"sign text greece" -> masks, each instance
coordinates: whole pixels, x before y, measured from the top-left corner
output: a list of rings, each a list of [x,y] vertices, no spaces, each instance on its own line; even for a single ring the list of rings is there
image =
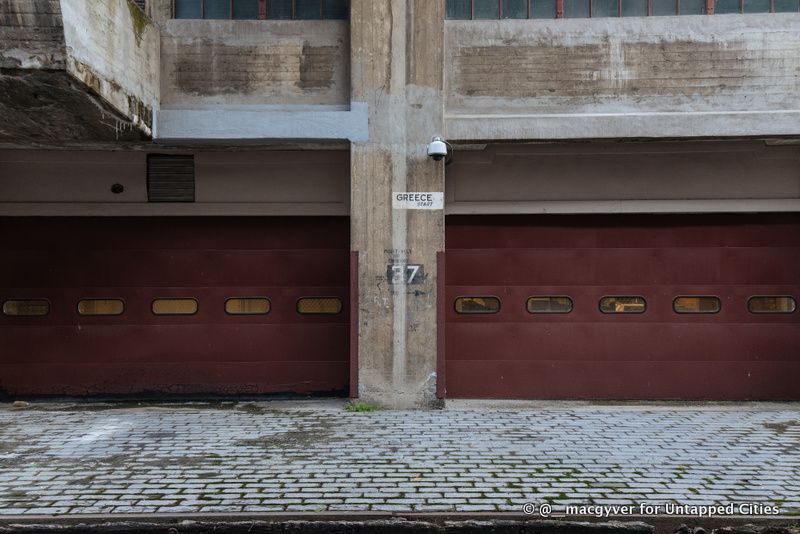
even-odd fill
[[[392,205],[393,209],[439,210],[444,208],[444,194],[441,192],[393,192]]]

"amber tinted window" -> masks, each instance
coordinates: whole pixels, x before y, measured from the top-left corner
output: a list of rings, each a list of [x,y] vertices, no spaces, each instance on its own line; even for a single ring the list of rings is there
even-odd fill
[[[692,314],[715,313],[719,312],[721,308],[721,302],[719,298],[712,296],[682,296],[674,299],[673,304],[673,309],[676,313],[685,314]]]
[[[489,296],[466,296],[464,297],[458,297],[455,301],[455,311],[460,314],[489,314],[498,313],[500,309],[500,301],[497,297]]]
[[[748,310],[752,313],[793,313],[796,308],[796,302],[794,298],[790,296],[755,296],[748,299]]]
[[[30,300],[8,300],[3,303],[3,314],[9,316],[24,316],[28,317],[35,316],[44,316],[49,313],[50,305],[48,301],[43,299],[32,299]]]
[[[528,312],[533,314],[540,313],[546,314],[551,313],[568,313],[572,311],[573,303],[569,297],[561,296],[537,296],[528,298],[527,305]]]
[[[196,299],[192,298],[160,298],[153,301],[151,306],[152,313],[156,315],[192,315],[198,312],[198,303]]]
[[[109,316],[120,315],[124,313],[124,302],[119,299],[83,299],[78,302],[77,310],[79,315],[88,316]]]
[[[646,302],[643,297],[633,296],[611,296],[600,299],[600,311],[607,314],[628,313],[644,313],[646,309]]]
[[[297,305],[297,312],[301,314],[339,314],[342,310],[342,300],[336,297],[305,297],[298,300]]]
[[[259,315],[268,314],[271,309],[270,300],[264,297],[247,297],[245,298],[231,298],[226,300],[225,305],[225,312],[232,315]]]

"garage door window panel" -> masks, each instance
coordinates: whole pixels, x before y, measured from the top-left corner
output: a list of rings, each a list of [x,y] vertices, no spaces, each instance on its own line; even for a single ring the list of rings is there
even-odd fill
[[[267,315],[271,310],[271,303],[269,299],[265,297],[236,297],[225,300],[225,312],[229,315]]]
[[[492,296],[464,296],[455,299],[454,306],[456,313],[461,314],[495,314],[500,311],[501,305],[499,298]]]
[[[714,296],[681,296],[674,299],[673,304],[673,309],[676,313],[683,314],[713,314],[718,313],[721,309],[721,302],[719,298]]]
[[[342,312],[343,307],[342,300],[337,297],[305,297],[298,300],[296,306],[298,314],[305,315],[336,315]]]
[[[77,309],[78,314],[82,316],[118,316],[123,314],[125,310],[125,305],[123,300],[119,299],[83,299],[78,302]]]
[[[527,311],[532,314],[566,314],[571,312],[573,308],[573,302],[571,298],[566,296],[534,296],[527,299]]]
[[[605,314],[641,314],[645,312],[647,307],[646,301],[644,297],[636,296],[608,296],[600,299],[599,307],[601,312]]]
[[[44,299],[21,299],[19,300],[8,300],[3,303],[3,314],[7,316],[22,317],[40,317],[48,315],[50,311],[50,302]]]
[[[152,301],[151,306],[152,313],[156,315],[195,315],[199,308],[197,299],[192,298],[159,298]]]
[[[785,314],[794,313],[796,309],[796,300],[790,296],[754,296],[749,299],[747,305],[749,313],[758,314]]]

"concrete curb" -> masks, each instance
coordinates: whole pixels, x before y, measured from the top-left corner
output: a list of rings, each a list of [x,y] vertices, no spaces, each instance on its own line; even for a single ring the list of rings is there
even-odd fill
[[[555,519],[532,518],[521,514],[450,514],[430,513],[408,514],[365,513],[311,514],[272,513],[268,514],[195,514],[189,515],[147,514],[64,516],[15,516],[0,517],[0,534],[40,534],[56,532],[67,534],[95,534],[108,532],[118,534],[182,534],[295,533],[364,533],[387,534],[414,532],[445,534],[468,534],[490,532],[497,534],[674,534],[800,534],[800,518],[787,516],[757,517],[730,516],[705,518],[674,516],[641,516],[605,519],[568,517]]]

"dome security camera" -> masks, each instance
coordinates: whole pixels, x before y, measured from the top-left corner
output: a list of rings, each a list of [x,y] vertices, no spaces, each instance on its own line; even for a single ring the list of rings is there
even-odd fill
[[[427,155],[435,161],[440,161],[445,158],[448,154],[448,145],[442,138],[437,136],[428,144],[427,149]]]

